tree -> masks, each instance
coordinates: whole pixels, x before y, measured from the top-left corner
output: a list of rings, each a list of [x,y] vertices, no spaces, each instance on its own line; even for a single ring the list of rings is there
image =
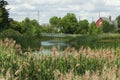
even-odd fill
[[[83,34],[87,34],[89,28],[89,24],[88,20],[80,20],[78,24],[77,33]]]
[[[3,0],[0,0],[0,30],[1,30],[9,26],[9,20],[10,22],[8,10],[6,9],[6,5],[8,5],[8,2]]]
[[[8,28],[15,29],[13,30],[17,31],[21,33],[24,33],[25,32],[25,28],[22,23],[14,20],[10,22],[10,27]]]
[[[114,32],[114,28],[115,29],[112,23],[111,25],[109,22],[105,21],[103,21],[102,25],[102,29],[104,33]]]
[[[78,23],[77,19],[75,15],[76,14],[70,13],[69,13],[63,17],[61,22],[62,30],[63,33],[68,33],[72,34],[75,33]]]
[[[92,22],[89,27],[89,31],[88,29],[89,35],[101,34],[102,33],[102,29],[98,27],[97,27],[95,22]]]
[[[33,36],[37,34],[35,33],[39,34],[40,33],[37,33],[41,31],[41,27],[38,22],[37,20],[30,20],[27,16],[22,22],[23,25],[25,29],[25,32],[24,33],[29,36]]]
[[[55,27],[59,27],[60,21],[62,19],[56,16],[52,17],[51,17],[49,21],[51,25]]]
[[[39,38],[40,36],[41,31],[42,33],[42,28],[37,20],[33,19],[34,20],[31,20],[32,31],[34,35],[38,36]]]
[[[116,19],[118,24],[118,28],[120,28],[120,14],[119,17],[118,15]]]
[[[60,32],[60,26],[61,18],[60,18],[56,16],[52,17],[51,17],[49,21],[52,28],[54,32]]]

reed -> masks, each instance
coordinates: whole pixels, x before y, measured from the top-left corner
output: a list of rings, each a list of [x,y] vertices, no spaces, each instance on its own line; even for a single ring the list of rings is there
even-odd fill
[[[57,50],[54,46],[52,49],[52,54],[45,55],[43,54],[33,54],[32,50],[29,48],[25,55],[24,53],[23,53],[19,44],[15,44],[17,43],[12,39],[9,39],[7,38],[3,40],[0,40],[0,71],[1,77],[5,79],[6,80],[106,80],[104,79],[111,80],[118,80],[120,79],[119,74],[120,76],[120,50],[119,48],[115,49],[114,48],[100,49],[94,50],[88,47],[84,48],[82,47],[77,50],[75,48],[69,47],[66,48],[65,51],[61,52],[57,51]],[[44,48],[40,48],[41,51]]]

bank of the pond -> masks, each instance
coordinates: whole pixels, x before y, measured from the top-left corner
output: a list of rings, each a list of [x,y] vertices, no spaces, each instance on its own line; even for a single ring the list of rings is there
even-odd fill
[[[69,41],[68,41],[71,46],[77,48],[78,50],[81,46],[84,47],[89,47],[94,49],[105,48],[118,48],[119,47],[120,49],[120,35],[118,34],[102,34],[100,35],[87,35],[76,37],[72,38],[74,37],[69,38]]]
[[[108,34],[92,35],[78,35],[72,34],[74,35],[70,34],[45,34],[38,37],[33,36],[35,37],[30,36],[32,37],[22,36],[13,36],[13,38],[18,43],[22,46],[22,50],[25,51],[27,51],[30,47],[33,51],[38,50],[42,47],[45,49],[50,49],[48,50],[52,49],[53,46],[57,48],[59,50],[63,50],[67,47],[69,46],[78,49],[81,47],[89,47],[93,49],[106,48],[113,48],[120,47],[120,35],[118,34]],[[7,36],[9,37],[7,38],[12,38],[12,37]],[[4,38],[3,36],[2,39]]]

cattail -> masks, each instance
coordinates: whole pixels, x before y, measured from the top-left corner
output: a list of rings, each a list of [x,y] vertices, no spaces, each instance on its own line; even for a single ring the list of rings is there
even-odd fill
[[[39,50],[41,51],[45,48],[42,47],[41,46]]]
[[[73,80],[74,78],[73,70],[74,69],[70,70],[70,72],[66,75],[67,79],[64,80]]]
[[[89,80],[90,76],[90,72],[88,71],[86,71],[84,76],[83,79],[84,80]]]
[[[14,48],[16,43],[16,41],[12,39],[11,40],[10,44],[9,42],[9,47],[12,48]]]
[[[20,49],[21,47],[21,45],[17,44],[15,46],[16,49]]]
[[[3,42],[4,41],[0,40],[0,47],[3,46]]]
[[[59,70],[55,70],[54,72],[53,70],[54,76],[58,78],[59,77],[60,79],[61,74]]]
[[[8,40],[10,39],[6,38],[4,39],[4,43],[6,43],[10,41]]]
[[[19,77],[15,77],[14,80],[19,80]]]
[[[81,64],[76,64],[76,67],[79,67],[80,65]]]
[[[28,50],[28,54],[32,54],[32,50],[29,45],[27,52]]]
[[[11,72],[11,68],[9,68],[6,73],[6,80],[11,80],[11,76],[12,77],[10,73]]]
[[[54,58],[56,56],[56,52],[57,50],[55,46],[52,48],[52,54]]]
[[[15,75],[17,75],[22,71],[18,69],[15,73]]]

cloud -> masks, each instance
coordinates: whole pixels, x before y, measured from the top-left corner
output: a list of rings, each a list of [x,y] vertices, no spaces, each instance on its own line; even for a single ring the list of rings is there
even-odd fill
[[[119,6],[120,8],[120,0],[106,0],[106,5],[113,6]]]
[[[120,11],[120,0],[7,0],[10,5],[7,7],[11,8],[10,11],[10,17],[15,18],[17,20],[22,20],[26,17],[28,16],[32,19],[37,19],[38,17],[38,10],[40,13],[40,23],[47,23],[49,22],[49,18],[51,18],[53,16],[57,16],[62,17],[66,15],[66,14],[70,12],[71,13],[77,14],[76,15],[77,19],[80,15],[81,19],[88,19],[89,21],[93,20],[90,18],[94,17],[94,20],[97,20],[98,19],[98,15],[99,11],[101,12],[101,16],[108,17],[110,14],[115,20],[115,17],[119,15]]]

